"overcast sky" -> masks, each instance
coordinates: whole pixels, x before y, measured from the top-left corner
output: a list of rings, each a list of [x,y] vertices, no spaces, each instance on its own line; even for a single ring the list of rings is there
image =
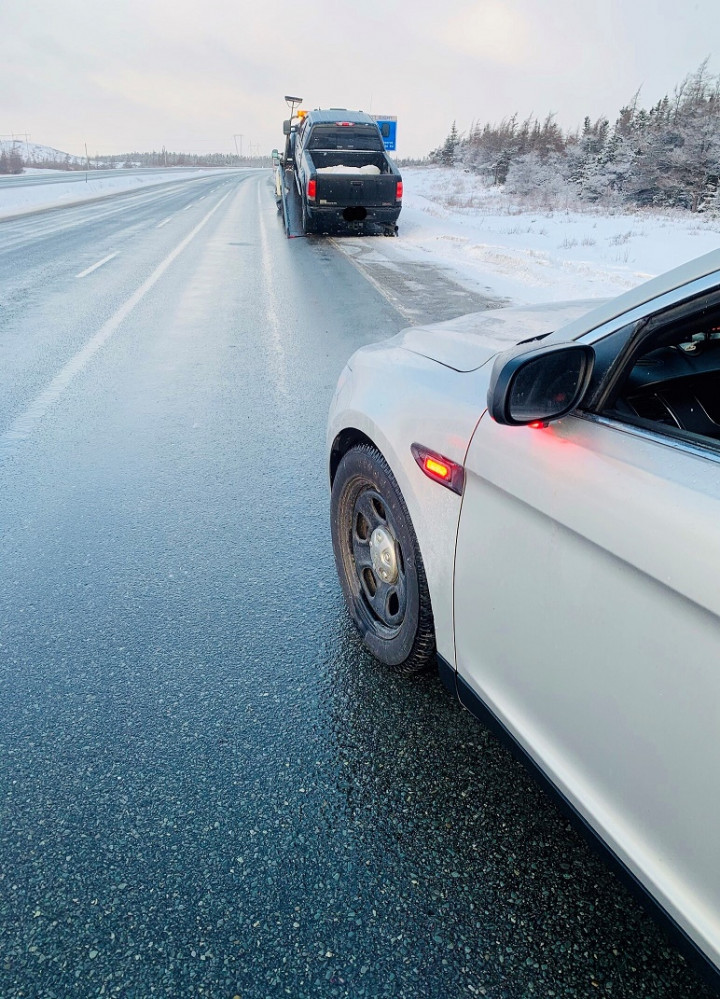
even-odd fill
[[[82,155],[86,141],[90,154],[157,149],[234,152],[236,134],[246,154],[251,143],[265,153],[281,143],[285,93],[303,97],[305,107],[345,107],[398,116],[398,155],[421,156],[442,143],[454,119],[461,133],[475,120],[497,121],[516,112],[541,118],[553,111],[562,127],[581,125],[584,115],[613,117],[640,87],[642,104],[651,106],[709,56],[709,72],[720,74],[720,9],[719,0],[438,0],[433,3],[410,0],[315,0],[301,4],[291,0],[37,0],[0,0],[0,137],[29,132],[33,141]]]

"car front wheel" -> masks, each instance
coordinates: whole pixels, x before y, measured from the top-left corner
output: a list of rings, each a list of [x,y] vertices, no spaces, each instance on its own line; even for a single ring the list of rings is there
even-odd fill
[[[367,445],[359,445],[347,452],[341,460],[333,483],[331,501],[331,529],[337,569],[349,611],[366,647],[377,659],[403,673],[414,673],[433,664],[435,652],[434,623],[425,572],[417,540],[403,496],[388,464],[378,451]]]

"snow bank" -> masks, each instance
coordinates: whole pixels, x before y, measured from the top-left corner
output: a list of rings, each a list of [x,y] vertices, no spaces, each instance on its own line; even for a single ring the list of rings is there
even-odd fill
[[[73,179],[66,182],[53,182],[60,175],[66,171],[28,170],[22,177],[33,175],[48,179],[48,183],[32,184],[19,181],[14,178],[0,179],[0,219],[33,211],[73,204],[152,186],[191,177],[221,173],[216,169],[198,169],[194,170],[159,170],[151,172],[135,173],[128,171],[118,171],[116,175],[112,174],[94,177],[89,170],[86,182],[84,172],[72,173]]]
[[[372,164],[367,164],[359,167],[355,166],[338,165],[326,167],[318,167],[316,171],[318,173],[351,174],[368,174],[377,175],[381,173],[380,168]]]
[[[483,292],[489,290],[518,304],[574,298],[614,296],[656,275],[720,246],[720,219],[680,212],[661,212],[644,209],[624,212],[526,209],[515,204],[501,189],[484,187],[476,176],[448,168],[403,168],[404,198],[399,223],[400,239],[382,242],[382,254],[388,258],[436,264],[468,290]]]

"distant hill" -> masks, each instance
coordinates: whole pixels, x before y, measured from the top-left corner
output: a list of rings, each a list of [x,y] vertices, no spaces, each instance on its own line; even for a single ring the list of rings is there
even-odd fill
[[[17,140],[0,139],[0,156],[4,155],[8,160],[14,155],[20,157],[24,166],[51,169],[72,169],[85,164],[85,159],[45,145]]]

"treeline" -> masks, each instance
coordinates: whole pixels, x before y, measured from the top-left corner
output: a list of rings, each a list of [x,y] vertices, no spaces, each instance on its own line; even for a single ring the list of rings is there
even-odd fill
[[[531,202],[557,204],[560,197],[604,205],[625,204],[681,208],[693,211],[720,211],[720,78],[707,73],[707,60],[675,89],[672,97],[666,96],[649,109],[640,106],[638,93],[621,111],[612,126],[606,117],[593,121],[586,116],[582,129],[564,133],[551,114],[541,121],[532,117],[519,121],[517,114],[496,124],[473,123],[467,135],[459,134],[454,123],[444,145],[430,154],[430,160],[448,165],[457,164],[485,176],[489,184],[504,185],[506,190]]]
[[[0,154],[0,174],[21,174],[25,167],[77,171],[101,169],[144,167],[244,167],[267,166],[271,162],[269,157],[240,157],[232,154],[212,153],[204,154],[176,153],[165,150],[146,152],[133,152],[125,154],[109,156],[96,155],[85,159],[64,154],[57,155],[53,152],[45,155],[35,154],[21,156],[21,146],[17,145],[7,152],[3,150]]]
[[[18,174],[22,173],[24,165],[23,160],[16,148],[14,148],[7,152],[3,149],[0,153],[0,174]]]
[[[179,166],[202,167],[229,167],[243,165],[249,162],[248,158],[240,158],[236,155],[218,153],[198,154],[171,152],[163,148],[159,151],[145,152],[134,152],[118,156],[102,158],[111,166],[121,165],[125,167],[137,166],[150,167],[172,167]]]

